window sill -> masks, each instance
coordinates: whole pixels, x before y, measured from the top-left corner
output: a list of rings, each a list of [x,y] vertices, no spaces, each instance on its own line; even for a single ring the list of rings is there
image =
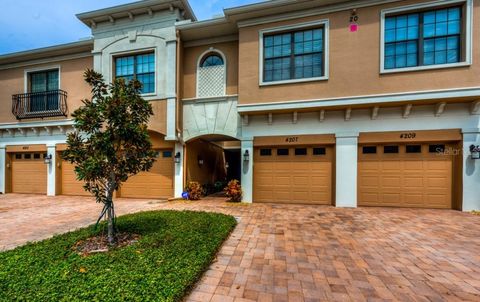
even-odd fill
[[[308,82],[321,81],[325,81],[329,79],[328,76],[324,76],[320,77],[310,78],[300,79],[286,80],[278,81],[266,82],[260,81],[259,86],[264,86],[281,85],[299,83]]]
[[[421,71],[428,70],[443,69],[447,68],[466,67],[471,65],[471,63],[469,62],[462,62],[458,63],[443,64],[435,65],[431,65],[412,67],[403,68],[389,69],[383,69],[383,67],[380,71],[380,74],[386,74],[397,73],[408,72]]]

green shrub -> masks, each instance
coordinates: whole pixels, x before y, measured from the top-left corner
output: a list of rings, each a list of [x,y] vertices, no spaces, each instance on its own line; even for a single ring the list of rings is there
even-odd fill
[[[235,218],[223,214],[185,211],[154,211],[128,215],[117,218],[119,231],[137,234],[141,236],[138,242],[130,246],[112,250],[107,253],[93,254],[87,257],[80,256],[72,248],[75,243],[100,233],[89,227],[61,235],[36,243],[31,243],[13,250],[0,253],[0,301],[177,301],[181,301],[208,267],[223,242],[236,225]]]

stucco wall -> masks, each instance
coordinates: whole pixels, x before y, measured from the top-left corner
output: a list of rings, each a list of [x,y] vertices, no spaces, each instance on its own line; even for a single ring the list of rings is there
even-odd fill
[[[84,71],[88,68],[93,68],[93,60],[91,56],[85,58],[73,59],[39,65],[34,65],[3,70],[0,70],[0,103],[3,110],[0,110],[0,123],[16,122],[17,121],[10,109],[12,105],[12,95],[26,93],[25,88],[25,71],[35,69],[35,70],[44,68],[49,69],[53,67],[60,67],[60,89],[68,92],[67,102],[69,115],[77,108],[82,105],[81,99],[90,98],[90,87],[85,82],[83,76]]]
[[[480,72],[480,46],[478,42],[480,34],[480,27],[475,25],[473,29],[473,66],[456,68],[388,74],[380,75],[380,13],[382,9],[422,2],[423,1],[402,1],[402,2],[357,9],[359,32],[351,33],[348,28],[351,10],[305,18],[241,28],[239,32],[239,104],[246,104],[298,100],[304,100],[365,95],[396,93],[410,91],[431,90],[464,87],[473,87],[479,85],[478,76]],[[259,87],[259,30],[321,19],[329,19],[330,23],[329,80],[291,84]],[[480,20],[480,0],[474,0],[474,24],[478,24]]]

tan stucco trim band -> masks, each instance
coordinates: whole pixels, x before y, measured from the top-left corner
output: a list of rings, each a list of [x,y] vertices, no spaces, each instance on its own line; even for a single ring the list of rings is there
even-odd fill
[[[335,144],[335,134],[320,134],[318,135],[295,135],[275,136],[255,137],[253,141],[254,147],[267,146],[293,145],[314,145]]]
[[[440,130],[402,131],[382,132],[378,132],[360,133],[358,143],[361,144],[376,143],[403,142],[407,143],[416,142],[423,142],[458,141],[462,140],[462,135],[460,129],[449,129],[447,130]]]

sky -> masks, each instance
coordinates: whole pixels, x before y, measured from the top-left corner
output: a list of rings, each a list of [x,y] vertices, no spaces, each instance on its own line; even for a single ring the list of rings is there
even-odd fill
[[[134,2],[136,0],[2,0],[0,14],[0,55],[15,52],[44,47],[77,41],[91,36],[90,29],[77,19],[75,14],[104,8]],[[202,20],[223,14],[223,9],[256,2],[261,0],[189,0],[197,19]]]

